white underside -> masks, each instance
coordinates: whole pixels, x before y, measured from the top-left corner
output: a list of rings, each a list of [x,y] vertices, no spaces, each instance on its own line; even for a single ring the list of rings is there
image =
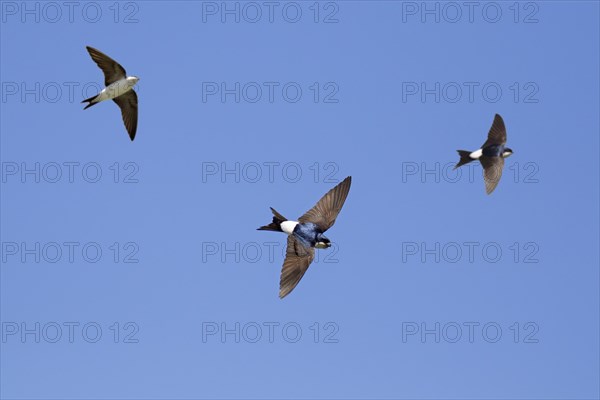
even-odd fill
[[[469,157],[473,159],[479,159],[482,155],[482,149],[480,149],[475,151],[471,153],[470,153]]]
[[[293,233],[294,228],[298,225],[298,222],[296,221],[291,221],[287,220],[289,221],[285,221],[280,224],[282,231],[289,235]]]
[[[111,84],[105,88],[98,94],[94,100],[94,102],[98,102],[112,99],[117,97],[127,92],[132,89],[135,83],[125,78]]]

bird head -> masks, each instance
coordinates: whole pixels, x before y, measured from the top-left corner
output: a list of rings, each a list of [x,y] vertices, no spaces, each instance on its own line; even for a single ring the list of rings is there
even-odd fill
[[[318,234],[316,240],[315,248],[323,249],[331,247],[331,241],[323,235],[322,234]]]
[[[502,156],[504,158],[506,158],[513,154],[513,153],[512,149],[508,148],[505,148],[503,153]]]

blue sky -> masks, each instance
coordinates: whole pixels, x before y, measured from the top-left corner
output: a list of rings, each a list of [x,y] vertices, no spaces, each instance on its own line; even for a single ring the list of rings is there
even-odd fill
[[[1,1],[1,51],[1,318],[0,395],[4,398],[185,398],[599,398],[599,160],[599,5],[591,1],[492,2],[475,4],[378,1],[239,3],[233,2],[161,1],[50,3]],[[277,297],[285,236],[255,229],[270,221],[269,205],[291,219],[303,214],[328,190],[348,175],[354,177],[350,195],[334,227],[327,233],[336,245],[322,251],[296,289],[283,301]],[[99,89],[104,77],[86,52],[86,44],[100,49],[138,77],[139,123],[136,140],[130,143],[116,105],[108,101],[83,112],[80,102]],[[496,112],[505,118],[512,155],[497,190],[487,197],[479,164],[453,171],[457,149],[477,149],[483,142]]]

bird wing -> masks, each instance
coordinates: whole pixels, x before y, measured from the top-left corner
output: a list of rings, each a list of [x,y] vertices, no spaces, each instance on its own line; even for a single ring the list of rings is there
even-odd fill
[[[338,215],[341,210],[348,195],[351,184],[351,177],[349,176],[323,196],[317,203],[316,205],[299,218],[299,222],[304,223],[311,222],[317,225],[322,232],[324,232],[333,226]]]
[[[502,175],[504,164],[504,158],[500,157],[491,157],[483,156],[479,159],[484,169],[484,179],[486,187],[486,192],[488,195],[492,193],[498,184]]]
[[[122,115],[123,121],[128,132],[130,139],[133,141],[135,137],[137,129],[138,115],[138,100],[136,92],[132,89],[112,100],[120,107]]]
[[[289,294],[297,285],[307,270],[314,258],[314,248],[310,247],[308,248],[304,247],[293,235],[289,235],[288,238],[286,253],[286,257],[281,271],[280,282],[280,288],[279,297],[283,298]]]
[[[490,145],[502,145],[506,144],[507,140],[506,128],[504,122],[502,118],[499,114],[496,114],[492,125],[488,134],[488,137],[486,141],[482,146],[482,149]]]
[[[98,50],[87,45],[86,47],[91,57],[96,63],[103,72],[105,77],[105,86],[109,86],[110,84],[115,82],[121,79],[126,78],[126,71],[121,65],[111,58]]]

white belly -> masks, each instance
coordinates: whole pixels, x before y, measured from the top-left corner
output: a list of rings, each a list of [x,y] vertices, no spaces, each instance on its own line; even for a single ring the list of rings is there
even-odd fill
[[[473,159],[479,159],[482,155],[482,149],[480,149],[475,151],[471,153],[470,153],[469,157]]]
[[[289,235],[293,233],[294,228],[298,225],[298,222],[296,221],[285,221],[280,224],[282,231]]]
[[[96,98],[95,101],[98,102],[115,98],[131,90],[133,86],[129,80],[128,82],[125,78],[115,82],[110,85],[101,91]]]

